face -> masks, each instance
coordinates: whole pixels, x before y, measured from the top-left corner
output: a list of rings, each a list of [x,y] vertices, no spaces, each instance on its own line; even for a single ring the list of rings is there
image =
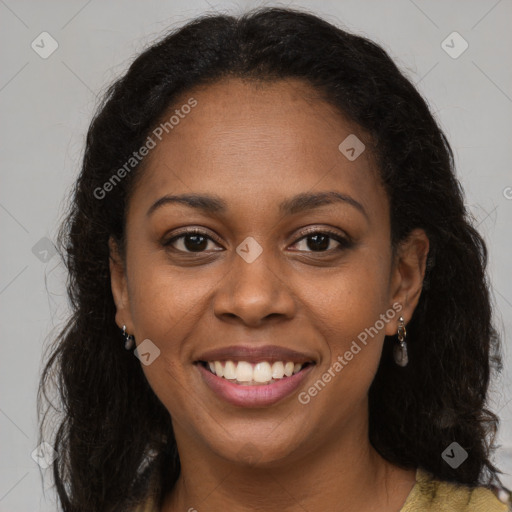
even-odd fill
[[[181,112],[180,120],[146,157],[145,168],[129,202],[126,223],[126,259],[123,263],[111,242],[112,288],[117,308],[116,322],[135,335],[138,347],[144,340],[147,363],[142,366],[151,387],[171,415],[179,448],[198,445],[201,451],[235,461],[255,456],[262,465],[298,458],[334,441],[344,431],[361,432],[367,418],[367,393],[378,366],[385,334],[395,335],[400,314],[409,321],[419,296],[429,240],[418,230],[393,256],[390,240],[389,205],[368,149],[351,161],[337,147],[352,133],[364,142],[365,134],[320,99],[308,85],[294,79],[261,85],[230,79],[185,94],[174,106]],[[185,116],[180,108],[192,97],[198,102]]]

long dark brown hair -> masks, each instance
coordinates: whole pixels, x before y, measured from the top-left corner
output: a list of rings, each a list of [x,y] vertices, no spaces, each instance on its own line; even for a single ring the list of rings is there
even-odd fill
[[[228,77],[275,81],[285,78],[299,78],[316,88],[331,105],[371,136],[373,153],[391,206],[391,242],[395,248],[414,228],[423,228],[430,239],[428,266],[420,301],[408,326],[410,364],[404,368],[394,365],[389,353],[395,338],[386,336],[382,359],[369,394],[370,442],[385,459],[404,468],[423,467],[440,479],[471,485],[499,483],[497,468],[490,462],[499,418],[485,407],[492,367],[501,369],[499,340],[492,323],[488,283],[485,272],[487,256],[485,243],[470,222],[459,182],[456,178],[451,148],[425,101],[382,48],[366,38],[346,32],[305,11],[280,8],[261,8],[237,17],[225,15],[205,15],[172,32],[138,56],[126,73],[110,87],[88,130],[82,168],[69,200],[69,211],[58,235],[58,247],[69,272],[68,291],[72,315],[52,346],[40,383],[38,409],[40,417],[43,399],[51,403],[49,392],[52,385],[58,392],[60,415],[51,443],[59,455],[52,468],[60,503],[65,512],[129,511],[148,494],[148,475],[158,475],[160,497],[170,490],[180,474],[180,463],[169,414],[148,384],[137,358],[123,349],[123,341],[115,320],[115,307],[110,284],[108,240],[111,235],[123,245],[127,200],[143,165],[137,165],[101,199],[97,192],[145,141],[178,96],[193,87]],[[454,440],[468,452],[468,459],[454,470],[440,455]],[[49,440],[44,432],[49,406],[41,422],[41,439]]]

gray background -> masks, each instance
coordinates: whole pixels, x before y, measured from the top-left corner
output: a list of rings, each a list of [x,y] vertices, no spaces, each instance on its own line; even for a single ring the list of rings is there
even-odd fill
[[[187,20],[206,11],[228,11],[235,14],[260,5],[305,6],[339,26],[366,36],[383,45],[426,97],[453,146],[459,175],[467,195],[467,203],[490,249],[489,275],[492,281],[497,324],[504,337],[505,372],[494,382],[491,406],[501,417],[500,448],[496,461],[507,474],[503,481],[512,489],[512,405],[511,348],[512,323],[511,244],[512,194],[511,156],[512,126],[512,69],[510,65],[512,0],[468,1],[427,1],[419,0],[367,1],[240,2],[174,1],[28,1],[0,0],[0,46],[2,50],[0,69],[1,169],[0,206],[0,319],[2,346],[0,361],[0,511],[56,510],[50,470],[40,468],[30,456],[37,444],[36,390],[41,371],[43,351],[66,317],[65,272],[46,239],[54,239],[63,210],[63,201],[77,174],[83,149],[84,134],[101,94],[113,79],[126,70],[133,57],[165,30],[182,25]],[[45,30],[58,42],[58,49],[44,60],[30,45]],[[470,46],[457,58],[450,57],[440,44],[456,30]],[[462,48],[460,39],[446,41],[454,52]]]

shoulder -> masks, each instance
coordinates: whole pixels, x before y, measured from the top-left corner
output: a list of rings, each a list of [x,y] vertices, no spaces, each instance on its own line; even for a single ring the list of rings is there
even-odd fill
[[[506,491],[492,490],[486,487],[471,487],[460,484],[438,480],[431,474],[422,468],[418,468],[416,476],[416,483],[400,512],[426,512],[430,511],[434,512],[507,512],[512,511],[512,504],[510,495]]]

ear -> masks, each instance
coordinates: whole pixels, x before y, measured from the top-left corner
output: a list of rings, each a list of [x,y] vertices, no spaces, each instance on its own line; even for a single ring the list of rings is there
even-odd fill
[[[134,330],[129,305],[129,298],[125,265],[121,256],[119,247],[111,235],[108,242],[110,253],[109,259],[111,282],[111,288],[116,308],[116,313],[115,320],[120,329],[125,325],[128,333],[132,334]]]
[[[402,307],[394,322],[387,322],[385,331],[386,335],[391,336],[397,334],[398,318],[402,316],[406,324],[409,322],[418,303],[422,291],[428,253],[430,244],[427,236],[423,229],[417,228],[412,231],[406,240],[401,243],[397,249],[393,265],[391,281],[391,304],[399,303]]]

